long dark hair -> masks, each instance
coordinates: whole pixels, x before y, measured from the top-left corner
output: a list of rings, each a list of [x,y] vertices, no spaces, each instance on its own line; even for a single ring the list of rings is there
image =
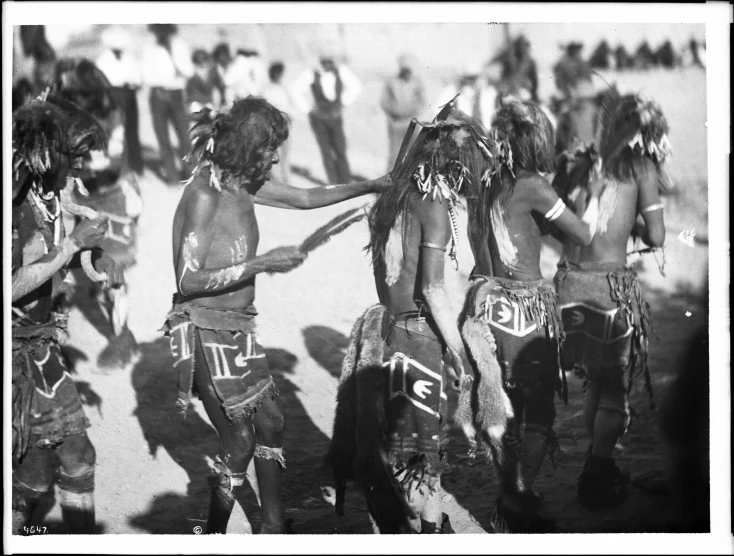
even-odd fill
[[[554,172],[556,168],[554,131],[549,119],[537,103],[511,99],[501,101],[500,109],[495,114],[492,124],[493,135],[502,152],[501,161],[501,170],[495,174],[490,192],[490,205],[511,195],[515,184],[515,169],[535,173]]]
[[[72,103],[53,95],[44,95],[39,99],[33,100],[17,109],[13,114],[12,136],[13,150],[13,169],[24,167],[33,180],[38,181],[48,190],[55,182],[59,169],[60,156],[80,156],[91,150],[105,150],[107,146],[107,136],[94,118]]]
[[[666,193],[670,193],[670,183],[665,164],[668,156],[667,143],[668,123],[660,107],[655,102],[643,99],[639,94],[620,95],[615,87],[610,87],[603,97],[599,117],[600,139],[600,150],[606,172],[621,181],[639,180],[638,171],[645,171],[646,165],[641,163],[643,158],[649,158],[654,164],[659,188]],[[629,144],[639,132],[643,146],[633,148]],[[648,146],[654,151],[649,151]]]
[[[195,123],[191,129],[192,147],[189,156],[197,159],[200,164],[213,163],[221,168],[225,176],[242,177],[252,183],[261,183],[265,179],[267,164],[264,155],[266,150],[277,148],[287,140],[289,132],[289,117],[261,98],[249,96],[245,99],[237,100],[228,110],[216,111],[206,108],[197,114]]]
[[[391,231],[399,215],[409,211],[413,203],[419,202],[423,196],[414,178],[419,167],[429,165],[433,171],[448,177],[451,182],[458,178],[457,172],[463,175],[460,192],[468,201],[470,237],[489,227],[489,219],[482,220],[481,206],[485,200],[488,180],[483,179],[491,164],[479,145],[478,138],[486,138],[487,134],[479,120],[455,110],[446,120],[433,127],[421,145],[401,165],[393,176],[393,186],[380,195],[369,213],[370,241],[366,248],[371,254],[374,266],[385,265],[385,247]],[[404,218],[402,234],[404,238],[407,232],[408,220]]]

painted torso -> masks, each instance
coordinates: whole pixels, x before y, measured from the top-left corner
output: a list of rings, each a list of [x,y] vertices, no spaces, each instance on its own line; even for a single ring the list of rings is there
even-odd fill
[[[517,177],[513,191],[503,202],[495,203],[491,210],[492,230],[489,239],[489,244],[494,276],[516,280],[538,280],[542,278],[540,267],[541,232],[533,216],[531,201],[532,190],[528,185],[529,180],[545,179],[539,175],[517,170]]]
[[[221,192],[216,192],[220,197],[216,214],[212,221],[212,239],[209,250],[204,259],[200,261],[202,270],[225,267],[255,258],[259,237],[259,232],[252,197],[245,189],[239,188],[227,189],[223,187]],[[242,284],[233,286],[213,294],[202,294],[180,297],[180,301],[189,301],[193,304],[216,309],[245,309],[253,304],[255,296],[255,277]],[[187,207],[193,200],[192,194],[196,188],[210,188],[208,176],[208,172],[204,171],[186,188],[174,217],[173,230],[173,251],[175,260],[186,238],[181,236]]]
[[[602,263],[607,262],[625,264],[627,260],[627,246],[638,212],[637,202],[639,187],[635,180],[621,181],[610,175],[604,175],[599,178],[604,181],[599,203],[599,219],[596,232],[592,241],[588,247],[577,247],[568,240],[564,243],[564,254],[572,261],[581,263],[586,262]],[[571,191],[569,197],[574,201],[576,215],[582,215],[586,208],[586,192],[579,189],[578,192]]]

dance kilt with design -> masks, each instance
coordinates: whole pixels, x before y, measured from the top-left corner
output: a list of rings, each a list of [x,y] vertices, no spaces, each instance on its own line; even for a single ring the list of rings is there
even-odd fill
[[[519,384],[528,385],[551,384],[566,402],[567,398],[566,382],[562,364],[562,354],[563,330],[557,296],[551,285],[543,281],[519,281],[487,276],[476,276],[468,295],[468,309],[472,314],[467,316],[480,318],[489,325],[497,346],[496,356],[501,367],[506,388],[511,390]]]
[[[381,480],[387,476],[407,491],[425,485],[434,489],[446,463],[447,423],[448,409],[443,372],[444,345],[439,339],[434,324],[415,313],[391,315],[383,305],[377,304],[366,311],[353,327],[347,352],[343,364],[336,404],[333,434],[326,462],[335,469],[338,484],[349,478],[357,479],[367,489],[394,488]]]
[[[13,407],[12,440],[14,458],[21,458],[32,444],[41,447],[53,447],[63,442],[64,437],[83,434],[90,425],[85,415],[80,398],[69,372],[66,359],[60,347],[66,336],[55,320],[45,324],[21,326],[13,323],[12,403]]]
[[[416,454],[421,454],[431,462],[431,467],[436,467],[443,458],[442,450],[447,438],[444,428],[448,410],[443,373],[443,346],[437,334],[427,320],[409,316],[395,317],[391,315],[385,340],[384,361],[382,367],[387,386],[384,394],[386,398],[387,423],[385,449],[397,461],[404,463]]]
[[[178,370],[179,394],[177,404],[182,413],[186,411],[192,394],[197,353],[202,354],[216,394],[228,419],[232,422],[251,418],[267,397],[278,397],[278,392],[269,370],[265,352],[257,337],[255,318],[257,313],[253,306],[243,311],[217,310],[184,303],[175,305],[168,315],[163,330],[169,338],[174,368]]]
[[[631,391],[632,381],[638,371],[644,374],[646,386],[652,400],[652,390],[647,363],[648,344],[651,325],[649,305],[643,300],[637,273],[633,269],[617,263],[575,263],[565,260],[560,263],[554,280],[560,300],[566,339],[564,350],[566,363],[584,376],[597,379],[602,368],[611,369],[615,374],[623,375],[625,369],[629,369],[627,392]]]

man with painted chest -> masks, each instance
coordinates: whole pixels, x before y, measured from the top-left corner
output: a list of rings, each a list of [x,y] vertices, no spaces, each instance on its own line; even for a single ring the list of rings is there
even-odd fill
[[[389,183],[387,178],[358,183],[301,189],[270,179],[270,171],[279,161],[278,148],[288,137],[288,121],[285,115],[262,99],[250,97],[235,102],[229,110],[215,113],[205,109],[192,129],[192,153],[199,161],[183,193],[173,222],[173,253],[177,284],[173,310],[168,315],[165,329],[170,338],[175,367],[179,372],[179,409],[186,411],[193,386],[220,436],[223,448],[217,458],[207,528],[207,533],[225,533],[234,502],[233,488],[243,484],[248,464],[254,455],[261,500],[263,533],[287,533],[280,502],[281,473],[286,464],[282,443],[285,418],[255,327],[255,275],[262,273],[287,272],[302,264],[307,255],[295,247],[280,247],[256,256],[259,234],[253,204],[294,209],[311,209],[330,205],[381,189]]]

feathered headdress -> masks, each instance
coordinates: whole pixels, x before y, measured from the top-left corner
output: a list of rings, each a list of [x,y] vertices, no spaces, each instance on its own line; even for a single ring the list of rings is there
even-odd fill
[[[514,169],[518,168],[533,172],[550,172],[555,170],[554,143],[554,133],[552,125],[548,117],[538,105],[532,102],[520,100],[512,96],[506,96],[500,100],[500,107],[493,119],[492,128],[494,139],[497,144],[501,165],[506,167],[514,177]]]
[[[461,150],[465,148],[466,141],[472,141],[484,156],[487,168],[483,173],[480,181],[482,186],[489,187],[491,177],[497,170],[497,162],[499,158],[499,150],[491,135],[484,135],[456,110],[444,120],[422,124],[423,128],[430,130],[422,150],[425,159],[415,169],[412,178],[424,198],[430,195],[435,199],[438,193],[451,202],[456,202],[466,180],[471,180],[469,170],[461,160]]]
[[[492,175],[497,171],[498,149],[480,122],[457,110],[454,98],[442,108],[433,122],[419,124],[423,127],[404,159],[400,154],[398,164],[392,174],[394,183],[404,183],[408,181],[416,186],[423,199],[429,197],[447,200],[453,240],[449,255],[456,265],[456,249],[459,235],[455,206],[461,193],[473,198],[482,197],[481,189],[489,188]],[[398,207],[392,207],[391,211],[385,211],[386,229],[392,227],[397,217]],[[373,238],[373,253],[382,253],[377,247],[384,244],[382,240]],[[470,227],[482,227],[470,210]],[[406,141],[412,134],[412,127],[406,137]],[[478,205],[482,202],[478,200],[472,205]],[[375,229],[384,227],[380,225]]]
[[[616,88],[612,86],[602,100],[599,118],[601,155],[607,165],[613,165],[627,146],[636,154],[649,157],[657,164],[667,163],[672,153],[668,136],[669,126],[660,106],[654,101],[638,94],[620,95]]]
[[[210,167],[210,186],[221,192],[221,173],[219,177],[215,172],[213,158],[215,150],[215,139],[219,131],[219,114],[226,114],[226,107],[218,110],[209,105],[205,105],[203,109],[197,113],[197,120],[190,130],[191,144],[191,150],[183,159],[190,164],[195,157],[196,164],[189,178],[183,182],[183,186],[190,184],[205,167]]]
[[[17,195],[26,180],[24,176],[31,175],[35,187],[40,187],[45,176],[55,174],[58,169],[58,161],[61,154],[83,154],[90,150],[105,150],[107,146],[107,138],[99,124],[89,115],[73,104],[50,94],[48,89],[36,99],[18,108],[13,114],[12,136],[13,182],[13,198]]]

